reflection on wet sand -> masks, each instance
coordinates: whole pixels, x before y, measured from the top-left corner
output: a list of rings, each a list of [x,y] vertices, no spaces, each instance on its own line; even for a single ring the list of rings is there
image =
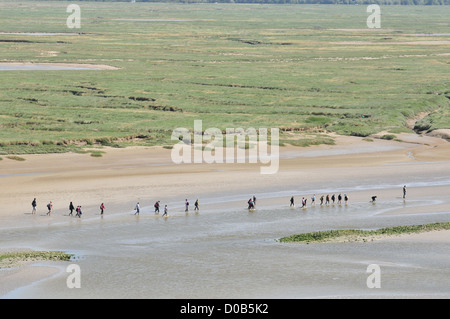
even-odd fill
[[[65,287],[66,274],[62,265],[60,275],[9,292],[4,298],[41,298],[105,297],[110,298],[299,298],[374,297],[450,297],[449,274],[448,240],[434,240],[432,249],[426,244],[412,240],[391,239],[384,241],[308,245],[304,244],[282,244],[276,240],[285,235],[312,231],[348,228],[371,229],[402,224],[416,224],[448,220],[450,213],[450,201],[444,196],[446,187],[433,186],[433,196],[404,201],[400,198],[392,197],[373,204],[363,199],[369,194],[366,190],[353,191],[348,205],[314,205],[304,209],[288,207],[289,197],[272,198],[268,206],[263,194],[257,194],[258,208],[253,212],[235,206],[225,211],[214,210],[214,198],[203,204],[200,212],[184,213],[181,206],[165,219],[146,208],[138,217],[129,212],[104,217],[94,216],[80,220],[66,216],[66,222],[44,224],[2,231],[1,240],[2,246],[25,246],[37,249],[44,247],[57,250],[62,249],[74,253],[76,258],[73,262],[81,267],[83,279],[82,289],[75,290]],[[369,289],[366,285],[366,267],[371,264],[378,264],[382,272],[382,289]],[[379,187],[380,193],[394,191]],[[426,186],[421,186],[423,193],[427,195]],[[280,205],[276,204],[277,200],[286,202]]]

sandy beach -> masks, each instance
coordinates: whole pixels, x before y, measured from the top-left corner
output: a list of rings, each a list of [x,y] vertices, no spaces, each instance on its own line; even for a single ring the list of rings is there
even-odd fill
[[[375,138],[369,141],[356,137],[334,136],[337,145],[323,145],[304,148],[288,146],[280,148],[280,164],[278,172],[272,175],[260,175],[261,163],[225,164],[174,164],[170,156],[171,150],[159,147],[103,148],[103,157],[92,157],[87,154],[22,155],[25,161],[16,161],[4,157],[0,164],[1,191],[0,196],[0,228],[7,230],[17,228],[60,223],[68,223],[68,206],[70,201],[83,207],[83,219],[100,218],[99,204],[105,203],[105,217],[133,212],[136,202],[140,203],[142,209],[141,214],[153,213],[153,203],[159,199],[162,205],[171,203],[170,214],[183,214],[183,205],[186,198],[190,201],[192,211],[194,202],[198,197],[202,209],[214,212],[245,207],[246,199],[254,194],[258,194],[258,207],[273,207],[288,206],[291,193],[297,189],[303,192],[294,194],[298,203],[303,195],[309,197],[318,189],[332,189],[338,185],[351,188],[350,201],[368,201],[376,193],[379,202],[402,198],[401,185],[407,184],[407,197],[425,201],[434,196],[442,196],[443,201],[412,208],[405,207],[378,213],[382,215],[423,214],[430,212],[450,212],[450,207],[447,198],[450,193],[450,143],[441,138],[411,134],[398,134],[399,141],[389,141]],[[39,279],[53,276],[58,267],[27,265],[0,272],[1,288],[0,295]],[[383,239],[387,241],[404,240],[410,241],[450,243],[449,231],[436,232]],[[359,183],[369,180],[388,185],[382,189],[358,188]],[[426,175],[443,177],[434,184],[421,187],[421,179],[415,179]],[[48,201],[53,201],[54,210],[50,216],[46,216]],[[31,201],[37,199],[37,212],[32,216]],[[9,247],[13,250],[20,247]]]
[[[357,137],[347,137],[335,136],[337,145],[321,145],[304,148],[288,146],[280,148],[280,164],[277,174],[260,175],[261,163],[208,163],[176,164],[171,160],[171,150],[157,147],[102,148],[103,156],[98,158],[83,154],[72,153],[37,155],[21,155],[26,161],[18,161],[5,158],[0,162],[0,177],[2,181],[2,190],[0,197],[2,227],[19,225],[30,222],[26,217],[31,214],[31,200],[38,198],[37,216],[46,215],[48,202],[52,201],[54,208],[51,218],[65,218],[68,213],[69,202],[85,206],[86,215],[99,213],[99,204],[105,203],[107,215],[132,210],[139,200],[142,207],[151,206],[157,200],[178,200],[182,208],[185,197],[193,202],[197,196],[203,201],[213,194],[226,194],[232,191],[250,195],[264,189],[275,191],[313,183],[326,185],[333,181],[356,181],[375,176],[381,180],[385,177],[398,177],[398,185],[412,179],[417,173],[439,172],[444,176],[449,173],[450,143],[439,138],[418,136],[413,134],[406,134],[400,137],[404,142],[389,141],[378,139],[369,142]],[[363,195],[370,199],[371,189]],[[423,165],[431,161],[435,165]],[[399,189],[396,195],[402,195]]]

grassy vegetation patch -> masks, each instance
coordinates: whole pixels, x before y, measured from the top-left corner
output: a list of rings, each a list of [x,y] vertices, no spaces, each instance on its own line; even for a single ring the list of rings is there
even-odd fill
[[[16,252],[8,252],[0,253],[0,268],[9,268],[14,267],[26,262],[45,261],[69,261],[72,255],[64,252],[58,251],[20,251]]]
[[[299,242],[303,243],[326,242],[340,242],[344,241],[348,242],[355,241],[368,241],[377,237],[381,237],[405,234],[418,233],[439,230],[450,230],[450,222],[444,222],[442,223],[436,223],[420,225],[416,225],[398,226],[383,228],[376,230],[358,230],[354,229],[332,230],[323,231],[306,233],[293,235],[281,238],[279,242]]]
[[[297,134],[298,135],[290,136],[283,136],[280,138],[279,145],[282,146],[286,145],[286,144],[294,146],[306,147],[314,145],[319,145],[323,144],[330,145],[334,145],[335,143],[334,139],[324,135],[319,135],[321,134],[311,136],[311,135],[300,136]]]
[[[106,152],[96,150],[92,150],[90,151],[89,152],[91,157],[102,157],[102,154]]]
[[[392,134],[385,134],[380,137],[382,139],[388,140],[392,140],[396,138],[396,135]]]
[[[13,155],[9,156],[6,156],[6,158],[17,161],[25,161],[25,158],[19,156]]]

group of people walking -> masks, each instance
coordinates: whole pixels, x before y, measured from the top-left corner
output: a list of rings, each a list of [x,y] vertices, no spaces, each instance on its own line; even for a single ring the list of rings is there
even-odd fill
[[[185,199],[185,211],[186,213],[189,212],[189,203],[188,199]],[[199,211],[199,200],[197,199],[194,204],[194,211]]]
[[[321,206],[325,204],[327,206],[331,204],[334,205],[336,200],[337,200],[337,204],[341,205],[342,204],[342,200],[344,200],[345,205],[347,205],[349,198],[347,194],[342,195],[340,194],[336,197],[335,193],[332,195],[326,195],[325,197],[323,194],[320,198],[320,204]],[[307,199],[303,196],[301,204],[301,208],[306,208],[307,204]],[[315,206],[316,197],[315,193],[311,198],[311,206]],[[403,194],[403,198],[405,201],[406,197],[406,185],[404,185],[402,189]],[[295,206],[294,201],[294,197],[293,195],[290,199],[290,207]],[[374,203],[376,202],[377,196],[375,195],[371,197],[371,202]]]
[[[325,196],[323,195],[322,195],[319,200],[320,200],[320,205],[330,205],[330,203],[334,205],[337,199],[337,204],[341,205],[342,204],[342,200],[344,200],[345,205],[347,205],[349,198],[347,194],[342,195],[341,193],[337,196],[334,194],[330,196],[329,194]],[[303,197],[302,196],[301,207],[302,208],[306,208],[307,206],[307,198]],[[311,206],[315,206],[316,204],[316,195],[314,194],[311,198]],[[293,195],[290,199],[290,207],[295,206],[294,200],[294,196]]]
[[[69,216],[73,216],[73,212],[75,209],[76,213],[76,217],[77,217],[81,218],[82,212],[81,205],[79,205],[75,208],[72,202],[70,202],[69,207]],[[105,208],[104,204],[103,203],[100,205],[101,215],[102,215]]]
[[[247,203],[248,203],[248,209],[250,210],[255,208],[256,204],[256,197],[254,196],[250,198]]]
[[[69,204],[69,212],[68,216],[74,216],[73,213],[75,210],[75,216],[81,218],[82,210],[81,205],[74,207],[72,200]],[[32,214],[36,214],[37,208],[37,201],[35,197],[31,203],[32,207]],[[51,200],[47,205],[48,210],[46,214],[48,216],[52,214],[53,208],[53,204]],[[154,203],[155,214],[159,214],[160,210],[160,200]],[[134,209],[135,212],[134,215],[140,215],[140,204],[141,203],[137,202]],[[101,203],[99,207],[100,211],[100,215],[103,216],[105,209],[106,209],[104,203]],[[194,204],[194,211],[199,211],[199,200],[197,199]],[[165,205],[164,210],[163,216],[168,217],[168,205]],[[189,203],[187,199],[185,201],[185,212],[187,213],[189,210]]]
[[[79,205],[75,207],[72,201],[69,204],[69,212],[68,216],[74,216],[73,214],[74,210],[76,214],[75,216],[81,218],[82,212],[81,205]],[[32,214],[36,214],[37,208],[37,201],[35,197],[31,203],[32,207]],[[48,217],[53,211],[53,204],[51,200],[47,205],[47,210],[48,210],[46,214]],[[103,215],[105,208],[104,203],[101,203],[100,208],[100,214]]]
[[[158,201],[154,203],[155,214],[159,214],[160,210],[159,211],[160,205],[160,201]],[[138,201],[134,209],[136,211],[135,214],[139,215],[140,213],[140,205]],[[164,212],[162,216],[166,217],[168,214],[168,205],[165,205],[164,210]]]
[[[347,194],[338,194],[337,196],[334,194],[330,195],[328,194],[326,195],[321,195],[319,199],[320,201],[320,206],[327,205],[327,206],[331,204],[334,205],[337,200],[337,205],[342,205],[342,199],[347,206],[349,198]],[[70,201],[69,208],[69,216],[73,216],[73,211],[77,212],[75,216],[81,218],[82,212],[81,204],[76,207]],[[256,197],[254,196],[248,200],[248,209],[251,210],[255,209],[256,203]],[[160,210],[160,201],[156,201],[154,205],[154,209],[155,214],[159,214]],[[32,214],[36,214],[37,202],[35,197],[32,202]],[[46,215],[51,215],[53,208],[53,204],[51,200],[47,205],[48,211]],[[140,215],[140,204],[138,201],[134,209],[135,211],[135,215]],[[307,208],[307,198],[302,197],[301,208]],[[311,206],[316,206],[316,195],[314,194],[311,198]],[[189,203],[188,199],[185,199],[185,212],[188,213],[189,211]],[[199,200],[197,199],[194,204],[194,211],[199,211]],[[100,215],[103,216],[105,209],[104,203],[101,203],[100,207]],[[162,216],[167,217],[168,215],[168,205],[164,205],[164,212]],[[293,195],[290,199],[290,207],[295,207],[295,200]],[[403,194],[403,199],[407,198],[406,197],[406,185],[402,188]],[[377,196],[371,196],[371,202],[375,203]]]
[[[31,204],[32,206],[32,214],[36,214],[37,208],[37,202],[36,198],[34,198]],[[47,211],[46,215],[51,215],[51,213],[53,210],[53,204],[51,200],[47,205],[47,207],[48,211]]]

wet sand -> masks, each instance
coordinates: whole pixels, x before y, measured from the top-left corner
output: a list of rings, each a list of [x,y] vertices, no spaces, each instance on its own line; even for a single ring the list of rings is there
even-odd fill
[[[20,287],[27,286],[32,284],[40,280],[48,278],[60,272],[58,268],[52,267],[26,264],[19,267],[11,268],[6,269],[2,270],[0,277],[1,281],[0,290],[0,296],[1,296]]]
[[[392,184],[401,189],[394,191],[400,197],[402,184],[411,184],[418,176],[437,174],[447,181],[449,174],[450,143],[438,138],[405,135],[402,139],[409,143],[378,140],[368,142],[356,137],[337,137],[337,145],[324,145],[301,148],[288,146],[280,148],[280,164],[277,174],[260,175],[260,168],[267,165],[262,163],[184,164],[173,164],[170,150],[159,147],[101,148],[105,152],[101,158],[75,153],[36,155],[21,155],[26,160],[21,162],[5,158],[0,163],[0,177],[3,187],[0,197],[0,213],[1,227],[25,225],[30,221],[25,217],[31,214],[31,201],[36,197],[38,203],[37,216],[46,215],[48,202],[53,201],[54,209],[51,218],[64,220],[70,200],[85,207],[86,216],[97,214],[100,203],[105,203],[107,215],[131,210],[139,200],[142,206],[151,208],[155,200],[178,201],[183,208],[184,198],[189,198],[192,205],[196,197],[200,197],[203,205],[209,196],[217,197],[244,193],[244,199],[254,194],[267,192],[268,201],[276,203],[274,198],[290,196],[289,190],[303,193],[308,196],[317,190],[337,188],[357,186],[365,180],[373,179],[376,184]],[[367,188],[362,196],[369,200],[373,191]],[[241,196],[237,195],[238,207],[242,206]],[[277,196],[277,192],[288,192]]]
[[[0,163],[0,177],[2,184],[0,195],[0,227],[3,231],[14,235],[12,241],[5,244],[9,248],[47,248],[49,241],[37,239],[31,246],[30,242],[21,240],[20,233],[55,227],[71,231],[78,219],[67,216],[69,202],[84,206],[82,221],[86,226],[100,223],[99,204],[105,202],[106,210],[102,223],[115,219],[128,223],[135,204],[139,201],[142,207],[141,214],[149,223],[153,223],[153,203],[157,200],[170,205],[169,215],[180,223],[185,216],[183,204],[185,198],[189,198],[191,213],[196,198],[200,199],[201,215],[209,214],[213,218],[245,210],[245,203],[250,196],[256,195],[259,214],[271,220],[273,211],[282,208],[282,215],[288,208],[291,195],[296,197],[297,210],[302,196],[309,198],[316,193],[316,207],[309,207],[304,231],[316,230],[307,228],[309,216],[315,222],[319,211],[338,209],[318,207],[319,195],[336,192],[348,193],[350,197],[349,221],[369,227],[385,227],[370,218],[375,215],[387,222],[404,215],[408,222],[420,222],[435,215],[448,220],[450,206],[446,194],[450,194],[450,143],[438,138],[406,134],[397,136],[405,142],[388,141],[375,139],[372,143],[356,137],[336,137],[337,145],[324,145],[305,148],[289,147],[280,148],[280,167],[278,173],[273,175],[260,175],[260,164],[174,164],[170,159],[170,150],[157,147],[136,147],[124,149],[102,149],[107,152],[100,159],[83,154],[24,155],[25,161],[19,162],[4,158]],[[0,280],[5,290],[12,291],[32,279],[52,277],[56,268],[49,264],[40,266],[47,270],[41,272],[29,270],[31,266],[0,272]],[[433,233],[402,236],[401,241],[426,243],[432,240],[443,245],[450,244],[448,232]],[[287,224],[280,229],[270,230],[270,236],[291,235],[290,231],[301,231],[303,226],[296,228]],[[216,232],[212,240],[221,240],[219,233],[230,231],[225,226],[213,225]],[[401,186],[407,184],[407,202],[401,205]],[[31,200],[37,198],[38,208],[36,215],[31,215]],[[261,232],[255,229],[253,234],[256,238],[264,235],[267,221],[263,221]],[[50,216],[46,216],[46,203],[53,201],[54,210]],[[373,195],[379,196],[375,207],[366,206]],[[249,241],[248,232],[236,243]],[[388,245],[392,240],[397,245],[397,239],[390,239],[380,241]],[[286,292],[279,294],[274,292],[274,296],[287,297]],[[331,218],[328,224],[320,227],[334,226]],[[18,280],[22,273],[24,280]],[[324,296],[321,290],[318,296]]]

